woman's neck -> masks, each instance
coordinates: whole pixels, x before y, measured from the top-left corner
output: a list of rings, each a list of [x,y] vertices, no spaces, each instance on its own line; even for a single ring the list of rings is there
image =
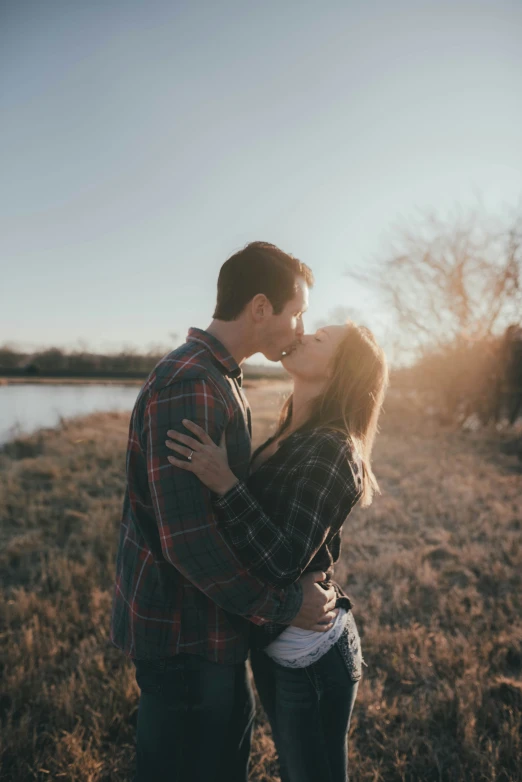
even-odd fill
[[[296,379],[294,383],[292,402],[292,413],[290,423],[286,433],[290,434],[295,431],[304,424],[309,416],[311,403],[322,391],[322,383],[306,383],[300,382]]]

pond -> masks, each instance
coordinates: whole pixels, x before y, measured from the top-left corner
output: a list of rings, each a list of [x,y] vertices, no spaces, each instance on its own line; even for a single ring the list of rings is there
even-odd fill
[[[131,411],[140,389],[140,385],[92,384],[55,384],[36,383],[32,384],[10,384],[0,387],[0,446],[20,433],[30,433],[42,427],[51,427],[59,424],[60,419],[102,411]]]

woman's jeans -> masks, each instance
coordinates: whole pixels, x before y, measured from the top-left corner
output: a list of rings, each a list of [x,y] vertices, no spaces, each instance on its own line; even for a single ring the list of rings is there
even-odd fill
[[[214,663],[199,656],[183,653],[176,656],[154,660],[133,660],[136,667],[136,679],[141,691],[137,719],[137,761],[135,782],[247,782],[251,737],[255,711],[254,697],[247,676],[245,663],[226,665]]]
[[[352,614],[342,636],[334,646],[314,663],[305,668],[289,668],[276,663],[262,651],[254,650],[251,654],[251,664],[259,696],[272,728],[273,737],[279,758],[281,782],[348,782],[347,733],[361,675],[362,660],[359,637]]]

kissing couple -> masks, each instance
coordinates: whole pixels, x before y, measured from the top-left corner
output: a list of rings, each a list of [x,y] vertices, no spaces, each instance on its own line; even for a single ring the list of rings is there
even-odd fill
[[[248,656],[258,694],[269,721],[279,761],[281,782],[344,782],[348,779],[347,736],[362,669],[361,646],[350,599],[333,579],[333,568],[340,556],[342,526],[356,503],[368,507],[378,486],[371,467],[371,454],[388,375],[385,355],[370,331],[351,322],[304,333],[303,319],[314,277],[308,266],[270,243],[254,242],[230,257],[219,271],[216,309],[208,329],[191,328],[185,343],[161,359],[143,385],[132,412],[126,462],[126,487],[120,533],[111,623],[111,642],[133,660],[140,694],[136,737],[137,753],[135,782],[247,782],[255,703],[246,664]],[[276,432],[251,455],[251,412],[242,388],[242,362],[259,351],[270,361],[280,361],[292,379],[293,390],[282,409]]]

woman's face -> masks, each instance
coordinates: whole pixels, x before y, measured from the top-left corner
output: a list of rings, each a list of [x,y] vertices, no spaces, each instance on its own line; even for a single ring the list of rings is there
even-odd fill
[[[333,325],[320,328],[313,334],[305,334],[295,348],[283,358],[281,363],[291,376],[312,382],[325,381],[328,377],[332,360],[335,353],[346,333],[347,326]]]

